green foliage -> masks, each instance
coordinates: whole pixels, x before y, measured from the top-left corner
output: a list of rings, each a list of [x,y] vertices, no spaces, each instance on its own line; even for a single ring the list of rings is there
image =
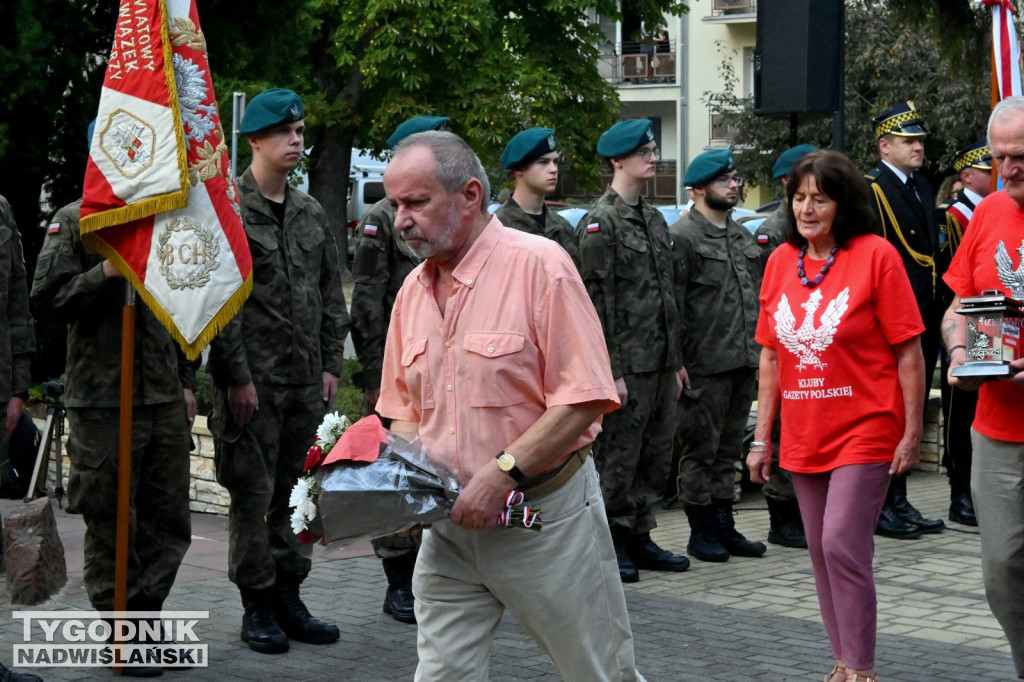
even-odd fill
[[[210,374],[203,370],[197,370],[195,375],[196,379],[196,389],[194,394],[197,404],[197,414],[205,416],[209,416],[212,411],[212,378]]]
[[[362,391],[354,387],[352,381],[352,376],[361,369],[361,365],[356,358],[346,358],[344,362],[343,375],[340,380],[334,409],[341,414],[346,415],[351,423],[359,420],[362,416],[363,395]]]
[[[956,150],[984,135],[990,104],[989,63],[989,18],[986,10],[976,10],[970,17],[974,40],[942,45],[928,23],[903,21],[884,0],[860,0],[846,7],[845,153],[864,171],[877,165],[877,151],[871,119],[888,108],[908,99],[915,103],[931,133],[926,142],[927,158],[926,172],[936,178],[951,173],[950,163]],[[723,112],[728,125],[739,131],[733,143],[741,173],[759,185],[777,186],[769,171],[778,154],[790,146],[789,122],[755,116],[752,101],[735,97],[739,82],[732,64],[738,58],[721,49],[723,61],[720,69],[724,89],[704,95],[713,112]],[[832,119],[825,119],[798,126],[798,141],[830,148],[832,141]],[[955,68],[963,63],[976,66],[970,70]]]

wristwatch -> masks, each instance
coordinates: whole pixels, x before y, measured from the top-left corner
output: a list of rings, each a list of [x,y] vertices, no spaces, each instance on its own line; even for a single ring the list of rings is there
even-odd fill
[[[515,458],[504,450],[496,456],[499,469],[513,478],[518,485],[522,483],[527,479],[521,470],[517,467]]]

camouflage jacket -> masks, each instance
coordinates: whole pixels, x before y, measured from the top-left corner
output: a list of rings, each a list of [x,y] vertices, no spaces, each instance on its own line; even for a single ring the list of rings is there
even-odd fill
[[[79,237],[79,201],[61,208],[51,220],[38,260],[32,288],[32,302],[35,310],[52,314],[68,325],[65,405],[78,408],[116,408],[120,403],[122,317],[127,281],[120,277],[107,278],[102,271],[103,257],[85,248]],[[134,363],[134,405],[153,405],[181,400],[183,387],[195,390],[195,371],[200,361],[188,362],[172,337],[141,300],[136,299]]]
[[[0,322],[6,333],[0,333],[0,403],[6,402],[12,394],[27,392],[31,382],[30,373],[31,358],[35,348],[35,339],[33,321],[29,311],[28,286],[20,235],[10,207],[6,199],[0,196]]]
[[[613,376],[617,378],[627,374],[680,368],[676,303],[673,292],[673,263],[669,233],[662,214],[641,199],[641,213],[628,204],[610,187],[580,223],[577,234],[581,263],[581,275],[602,324],[611,362]]]
[[[379,388],[385,344],[395,298],[406,277],[421,261],[394,229],[394,212],[387,198],[379,201],[368,210],[359,226],[353,268],[354,286],[351,305],[352,339],[362,370],[355,378],[356,385],[364,390]]]
[[[762,253],[762,270],[766,265],[768,257],[776,248],[786,241],[789,229],[788,222],[788,206],[784,200],[777,209],[762,222],[755,232],[756,237],[764,236],[768,238],[766,243],[759,243]]]
[[[315,199],[292,187],[287,186],[283,226],[279,224],[249,168],[238,181],[241,215],[253,261],[253,290],[241,310],[212,342],[208,366],[215,382],[237,387],[250,382],[276,384],[320,384],[324,370],[341,377],[344,342],[350,323],[340,279],[338,250],[329,228],[324,210]]]
[[[683,331],[681,342],[683,362],[690,376],[704,376],[746,367],[757,368],[761,349],[754,339],[759,312],[759,294],[762,276],[760,248],[748,230],[729,218],[725,231],[712,224],[694,207],[690,212],[673,225],[670,231],[675,243],[674,252],[677,264],[676,292]]]
[[[539,227],[534,217],[528,213],[510,196],[507,201],[496,210],[495,214],[503,225],[525,232],[546,237],[562,246],[572,259],[578,270],[580,263],[574,230],[571,224],[547,206],[543,204],[544,226],[543,230]]]

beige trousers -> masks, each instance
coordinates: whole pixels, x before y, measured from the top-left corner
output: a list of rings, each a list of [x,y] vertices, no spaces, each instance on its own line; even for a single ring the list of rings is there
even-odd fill
[[[464,530],[447,520],[425,532],[415,570],[413,584],[418,631],[419,664],[414,678],[420,682],[487,681],[493,636],[506,607],[554,663],[565,680],[585,682],[643,680],[635,668],[632,635],[597,475],[591,458],[558,490],[528,502],[542,510],[543,528],[540,532],[517,528],[481,532]]]

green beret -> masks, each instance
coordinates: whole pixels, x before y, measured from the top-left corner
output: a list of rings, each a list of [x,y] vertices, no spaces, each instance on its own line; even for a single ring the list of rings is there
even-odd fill
[[[694,158],[687,168],[684,178],[684,185],[691,187],[701,187],[718,177],[737,169],[730,149],[714,149],[703,153]]]
[[[615,124],[600,136],[597,148],[597,153],[606,158],[616,158],[626,156],[632,153],[640,147],[655,140],[652,122],[647,119],[629,119]]]
[[[246,135],[258,132],[283,123],[290,123],[304,120],[304,106],[300,97],[291,90],[280,88],[273,88],[265,91],[256,96],[247,104],[239,130],[241,134]]]
[[[774,179],[779,179],[786,176],[789,172],[794,164],[803,157],[818,150],[815,146],[810,144],[803,144],[792,147],[781,154],[772,169],[772,175]]]
[[[502,153],[500,159],[501,166],[506,169],[513,169],[525,166],[540,157],[556,150],[558,145],[552,129],[541,127],[534,127],[523,131],[514,136],[509,142]]]
[[[446,117],[430,116],[418,116],[409,119],[398,125],[393,133],[386,141],[388,147],[393,149],[404,139],[409,136],[417,133],[445,129],[451,122],[450,118]]]

